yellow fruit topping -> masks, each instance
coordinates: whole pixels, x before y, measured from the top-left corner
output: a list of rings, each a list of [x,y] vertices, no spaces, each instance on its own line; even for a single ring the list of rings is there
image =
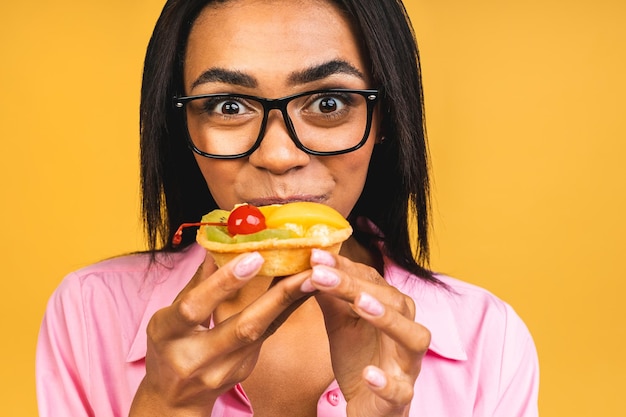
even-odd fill
[[[323,224],[337,229],[341,229],[349,227],[347,220],[332,208],[323,204],[311,202],[295,202],[279,206],[268,206],[273,208],[267,211],[267,215],[264,211],[266,226],[269,228],[278,228],[282,227],[286,224],[292,223],[302,226],[305,230],[316,224]]]

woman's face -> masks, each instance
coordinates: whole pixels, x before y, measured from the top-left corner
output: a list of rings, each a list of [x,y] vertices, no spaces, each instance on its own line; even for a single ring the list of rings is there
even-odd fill
[[[220,5],[209,5],[194,23],[188,42],[184,66],[185,95],[220,93],[245,94],[268,98],[277,98],[317,89],[336,88],[362,89],[371,88],[367,64],[350,24],[333,5],[324,1],[302,1],[286,0],[270,1],[236,0]],[[345,216],[349,214],[362,192],[378,126],[375,113],[370,136],[363,147],[353,152],[335,156],[312,156],[297,148],[290,138],[280,111],[272,110],[269,114],[263,142],[249,157],[232,160],[216,160],[194,154],[212,195],[220,207],[229,210],[236,204],[245,202],[260,205],[306,200],[320,202],[333,207]],[[220,76],[205,76],[219,72]],[[339,62],[343,65],[325,65]]]

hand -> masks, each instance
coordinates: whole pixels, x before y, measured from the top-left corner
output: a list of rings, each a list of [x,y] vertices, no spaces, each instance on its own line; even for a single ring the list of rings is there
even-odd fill
[[[412,299],[391,286],[372,268],[323,251],[314,251],[312,257],[313,271],[310,279],[303,282],[303,290],[310,291],[313,287],[320,291],[316,297],[323,311],[331,349],[331,357],[335,376],[348,404],[347,409],[349,416],[369,417],[384,416],[407,416],[414,390],[414,385],[421,368],[421,363],[430,343],[430,331],[414,321],[415,307]]]
[[[308,274],[301,274],[282,279],[240,312],[236,313],[213,327],[209,329],[212,316],[218,306],[234,297],[258,272],[264,260],[258,253],[242,254],[218,270],[208,257],[172,305],[157,312],[152,318],[148,326],[148,342],[146,360],[146,375],[137,392],[131,410],[130,416],[192,415],[197,416],[210,415],[214,403],[219,396],[249,376],[255,366],[262,344],[310,294],[303,293],[299,288]]]

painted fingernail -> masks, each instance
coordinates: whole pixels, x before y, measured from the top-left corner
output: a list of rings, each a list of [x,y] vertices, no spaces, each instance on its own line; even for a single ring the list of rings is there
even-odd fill
[[[312,284],[310,279],[307,279],[301,284],[300,291],[304,293],[310,293],[316,291],[316,289]]]
[[[332,267],[336,266],[335,265],[335,259],[332,254],[326,251],[318,249],[313,249],[311,253],[311,262],[314,264],[320,264]]]
[[[263,263],[265,259],[257,252],[253,252],[248,255],[238,262],[235,266],[233,272],[235,276],[239,279],[249,279],[256,275]]]
[[[387,384],[387,380],[385,376],[381,370],[373,366],[369,366],[365,371],[364,377],[369,384],[378,388],[384,388]]]
[[[361,294],[357,303],[358,307],[369,314],[375,316],[382,316],[384,313],[384,306],[376,299],[372,296],[367,293],[361,293]]]
[[[322,268],[315,266],[313,268],[313,272],[311,276],[311,280],[316,283],[320,285],[328,287],[332,287],[336,286],[339,282],[339,277],[333,272],[329,270],[322,267]]]

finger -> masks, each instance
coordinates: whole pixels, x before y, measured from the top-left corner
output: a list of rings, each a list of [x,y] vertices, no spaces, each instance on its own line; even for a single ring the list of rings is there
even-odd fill
[[[376,394],[376,396],[382,400],[377,402],[377,410],[384,416],[400,407],[404,407],[409,404],[413,397],[414,391],[414,383],[412,378],[408,377],[394,377],[387,374],[380,368],[370,365],[363,370],[362,377],[369,389]]]
[[[255,252],[240,255],[211,274],[206,273],[207,268],[211,272],[211,267],[207,267],[208,259],[201,265],[188,286],[179,295],[172,305],[158,312],[153,318],[153,327],[159,329],[162,337],[176,337],[193,330],[206,330],[211,316],[216,307],[225,300],[231,297],[258,273],[264,261],[261,255]]]
[[[270,288],[256,300],[245,308],[238,314],[233,316],[215,328],[214,333],[219,333],[218,339],[226,341],[221,349],[233,350],[264,340],[275,332],[301,304],[313,295],[307,292],[303,292],[300,288],[302,284],[307,277],[309,273],[302,273],[282,279]]]
[[[377,270],[364,264],[354,262],[344,257],[319,249],[313,249],[311,255],[311,264],[313,272],[311,277],[310,286],[336,296],[340,296],[345,301],[352,302],[359,292],[367,290],[376,286],[381,286],[390,287]]]
[[[392,372],[393,375],[410,375],[417,377],[421,369],[421,362],[429,347],[431,338],[431,332],[420,324],[414,321],[413,316],[407,317],[396,309],[384,305],[374,297],[367,293],[362,293],[355,302],[355,311],[366,321],[381,332],[380,343],[380,361],[378,365],[387,372]],[[404,297],[408,300],[412,303],[410,298]]]
[[[326,263],[313,266],[311,281],[312,285],[321,291],[322,295],[317,296],[318,301],[324,312],[327,322],[327,327],[331,328],[340,327],[345,320],[352,320],[356,317],[362,318],[399,345],[403,349],[396,349],[397,354],[401,356],[401,361],[406,362],[402,368],[409,370],[414,362],[421,358],[428,348],[430,343],[430,333],[426,328],[415,322],[415,305],[412,299],[380,279],[380,284],[373,275],[378,275],[373,269],[365,267],[351,270],[356,270],[369,277],[365,279],[357,279],[338,269],[330,267]],[[338,298],[346,303],[337,303]]]
[[[414,311],[413,301],[408,297],[402,295],[396,300],[395,305],[385,305],[375,297],[368,293],[364,292],[357,296],[354,305],[354,310],[361,317],[400,345],[412,352],[424,354],[430,345],[431,336],[430,331],[420,324],[415,322],[413,313],[407,317],[406,310]],[[410,303],[410,306],[405,306],[404,303]]]
[[[384,293],[396,291],[394,287],[389,286],[379,274],[372,268],[362,265],[358,265],[358,267],[351,267],[349,272],[339,268],[335,268],[320,264],[312,267],[310,282],[313,287],[325,294],[328,294],[352,304],[356,298],[360,293],[365,292],[380,294],[384,298],[392,296]]]
[[[386,282],[375,269],[368,266],[366,264],[355,262],[345,257],[326,251],[319,249],[313,249],[311,253],[311,266],[321,265],[340,270],[349,275],[353,276],[357,276],[362,279],[381,284]]]
[[[177,298],[182,294],[191,289],[194,288],[213,274],[218,268],[209,252],[206,252],[205,257],[203,261],[198,268],[195,274],[182,290],[180,294],[178,294]]]
[[[411,299],[402,293],[396,288],[388,284],[384,279],[375,269],[365,265],[352,262],[345,258],[322,251],[318,251],[311,259],[316,261],[312,267],[312,273],[309,285],[314,288],[323,292],[334,296],[350,303],[355,303],[356,298],[363,293],[375,294],[384,304],[388,304],[399,310],[407,317],[413,318],[415,309]]]
[[[212,349],[212,343],[211,346],[204,345],[204,352],[200,354],[204,361],[200,366],[205,370],[202,372],[195,372],[192,374],[202,379],[202,386],[207,388],[212,391],[223,391],[244,380],[248,377],[255,367],[260,351],[260,346],[257,344],[249,345],[243,348],[230,352],[222,352]]]
[[[199,331],[194,334],[185,334],[186,339],[184,344],[175,345],[167,343],[158,344],[162,350],[160,355],[166,355],[170,358],[168,366],[182,381],[194,375],[202,378],[203,386],[216,388],[239,382],[247,377],[255,366],[260,347],[264,340],[279,327],[296,308],[312,294],[300,292],[299,287],[308,274],[283,279],[277,283],[258,299],[241,312],[218,324],[209,331]],[[198,369],[207,368],[210,364],[210,372],[197,373]]]
[[[311,258],[312,271],[311,278],[302,285],[307,289],[319,290],[321,294],[316,297],[323,310],[328,323],[338,317],[343,317],[344,321],[360,317],[352,309],[352,304],[357,295],[365,289],[374,287],[378,285],[389,286],[374,269],[364,265],[355,263],[347,259],[322,250],[313,250]],[[359,279],[353,279],[355,275]]]

